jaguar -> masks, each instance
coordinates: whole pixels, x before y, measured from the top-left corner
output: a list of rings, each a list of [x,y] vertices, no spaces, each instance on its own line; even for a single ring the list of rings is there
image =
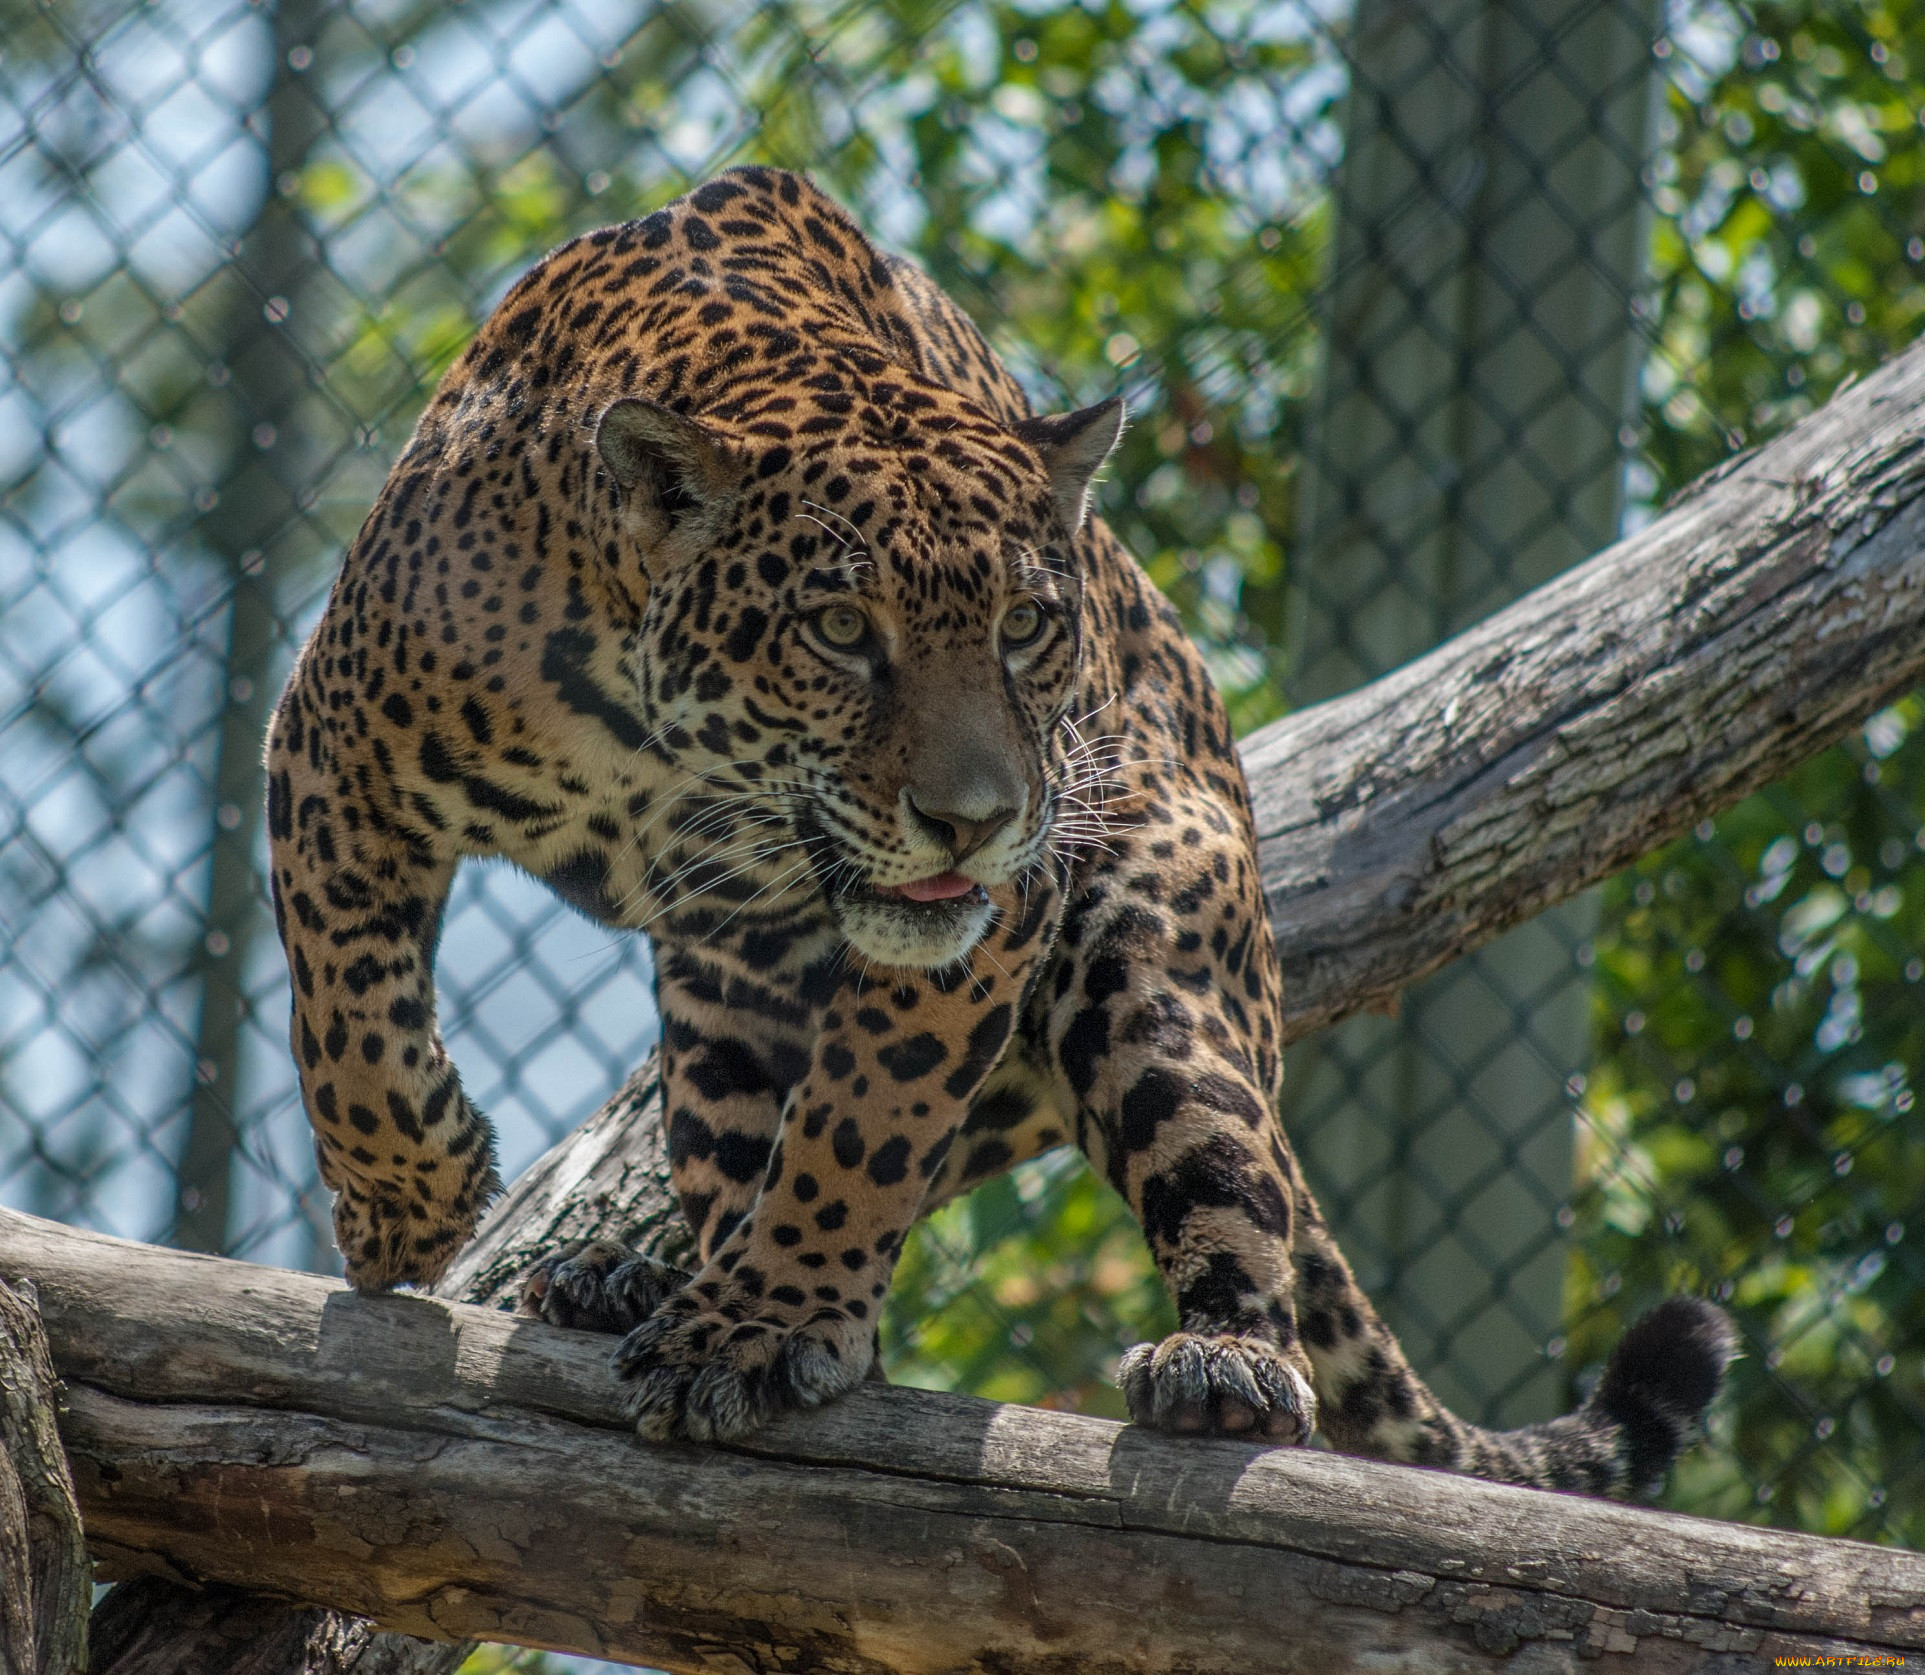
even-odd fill
[[[610,1241],[552,1252],[527,1278],[523,1308],[554,1323],[621,1334],[613,1358],[645,1437],[725,1441],[846,1391],[874,1369],[878,1318],[905,1236],[922,1214],[1024,1160],[1072,1144],[1129,1203],[1177,1308],[1178,1331],[1125,1353],[1117,1376],[1134,1422],[1166,1431],[1335,1448],[1536,1485],[1622,1495],[1649,1490],[1696,1433],[1735,1344],[1727,1318],[1707,1301],[1673,1298],[1631,1329],[1578,1411],[1519,1431],[1482,1430],[1449,1411],[1413,1371],[1339,1252],[1279,1122],[1280,988],[1246,788],[1226,711],[1176,614],[1091,508],[1092,486],[1124,427],[1121,400],[1039,417],[980,332],[914,264],[879,250],[840,206],[798,174],[740,167],[645,217],[564,243],[515,284],[441,381],[351,549],[274,713],[266,758],[273,901],[292,980],[292,1044],[349,1282],[366,1293],[436,1280],[499,1188],[491,1127],[466,1096],[437,1027],[433,951],[452,877],[466,857],[507,857],[594,920],[653,939],[669,1157],[697,1268],[682,1274]]]

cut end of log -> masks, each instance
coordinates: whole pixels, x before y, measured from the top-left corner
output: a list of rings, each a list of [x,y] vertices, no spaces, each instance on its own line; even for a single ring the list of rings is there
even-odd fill
[[[12,1675],[67,1675],[86,1666],[86,1643],[93,1577],[74,1488],[57,1429],[58,1383],[40,1315],[38,1293],[30,1279],[0,1280],[0,1670]]]

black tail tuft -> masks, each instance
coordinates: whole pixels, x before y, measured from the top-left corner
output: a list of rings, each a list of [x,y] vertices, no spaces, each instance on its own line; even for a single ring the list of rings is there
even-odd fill
[[[1717,1306],[1701,1299],[1682,1297],[1667,1300],[1636,1323],[1620,1341],[1586,1407],[1597,1417],[1618,1426],[1627,1490],[1636,1496],[1656,1492],[1677,1456],[1691,1444],[1738,1348],[1737,1333],[1729,1317]]]

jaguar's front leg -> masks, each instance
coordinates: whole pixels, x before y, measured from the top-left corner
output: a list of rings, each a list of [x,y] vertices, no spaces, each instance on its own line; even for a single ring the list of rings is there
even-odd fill
[[[322,1180],[335,1193],[334,1226],[350,1283],[364,1292],[431,1283],[444,1271],[498,1188],[492,1130],[466,1097],[438,1032],[432,954],[456,859],[437,831],[446,821],[407,823],[420,810],[379,801],[363,789],[375,777],[319,691],[319,658],[311,646],[278,705],[268,745],[268,818],[275,914],[292,978],[291,1038]]]
[[[1134,1421],[1166,1431],[1306,1442],[1316,1425],[1311,1366],[1297,1329],[1292,1258],[1297,1172],[1275,1115],[1279,1065],[1276,964],[1247,836],[1219,796],[1162,783],[1146,823],[1111,835],[1111,853],[1070,903],[1049,1025],[1050,1042],[1083,1148],[1132,1207],[1177,1307],[1181,1329],[1158,1345],[1138,1345],[1123,1357],[1118,1376]]]
[[[789,1091],[755,1206],[715,1247],[694,1280],[628,1336],[615,1355],[616,1370],[634,1384],[633,1409],[640,1432],[655,1439],[727,1440],[747,1434],[786,1409],[815,1406],[846,1391],[867,1375],[874,1355],[875,1326],[900,1248],[966,1114],[968,1101],[994,1067],[1012,1033],[1024,971],[1006,948],[991,947],[935,974],[863,966],[856,957],[823,1014],[806,1073]]]

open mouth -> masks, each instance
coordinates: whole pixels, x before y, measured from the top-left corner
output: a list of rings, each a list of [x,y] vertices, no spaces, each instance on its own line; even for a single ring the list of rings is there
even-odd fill
[[[862,956],[881,965],[934,970],[966,956],[992,924],[996,911],[986,888],[953,869],[898,885],[873,886],[840,896],[835,913],[843,933]]]
[[[966,900],[978,901],[986,899],[986,892],[980,884],[955,871],[947,871],[930,877],[895,886],[877,887],[876,894],[884,898],[922,904],[942,903]]]

